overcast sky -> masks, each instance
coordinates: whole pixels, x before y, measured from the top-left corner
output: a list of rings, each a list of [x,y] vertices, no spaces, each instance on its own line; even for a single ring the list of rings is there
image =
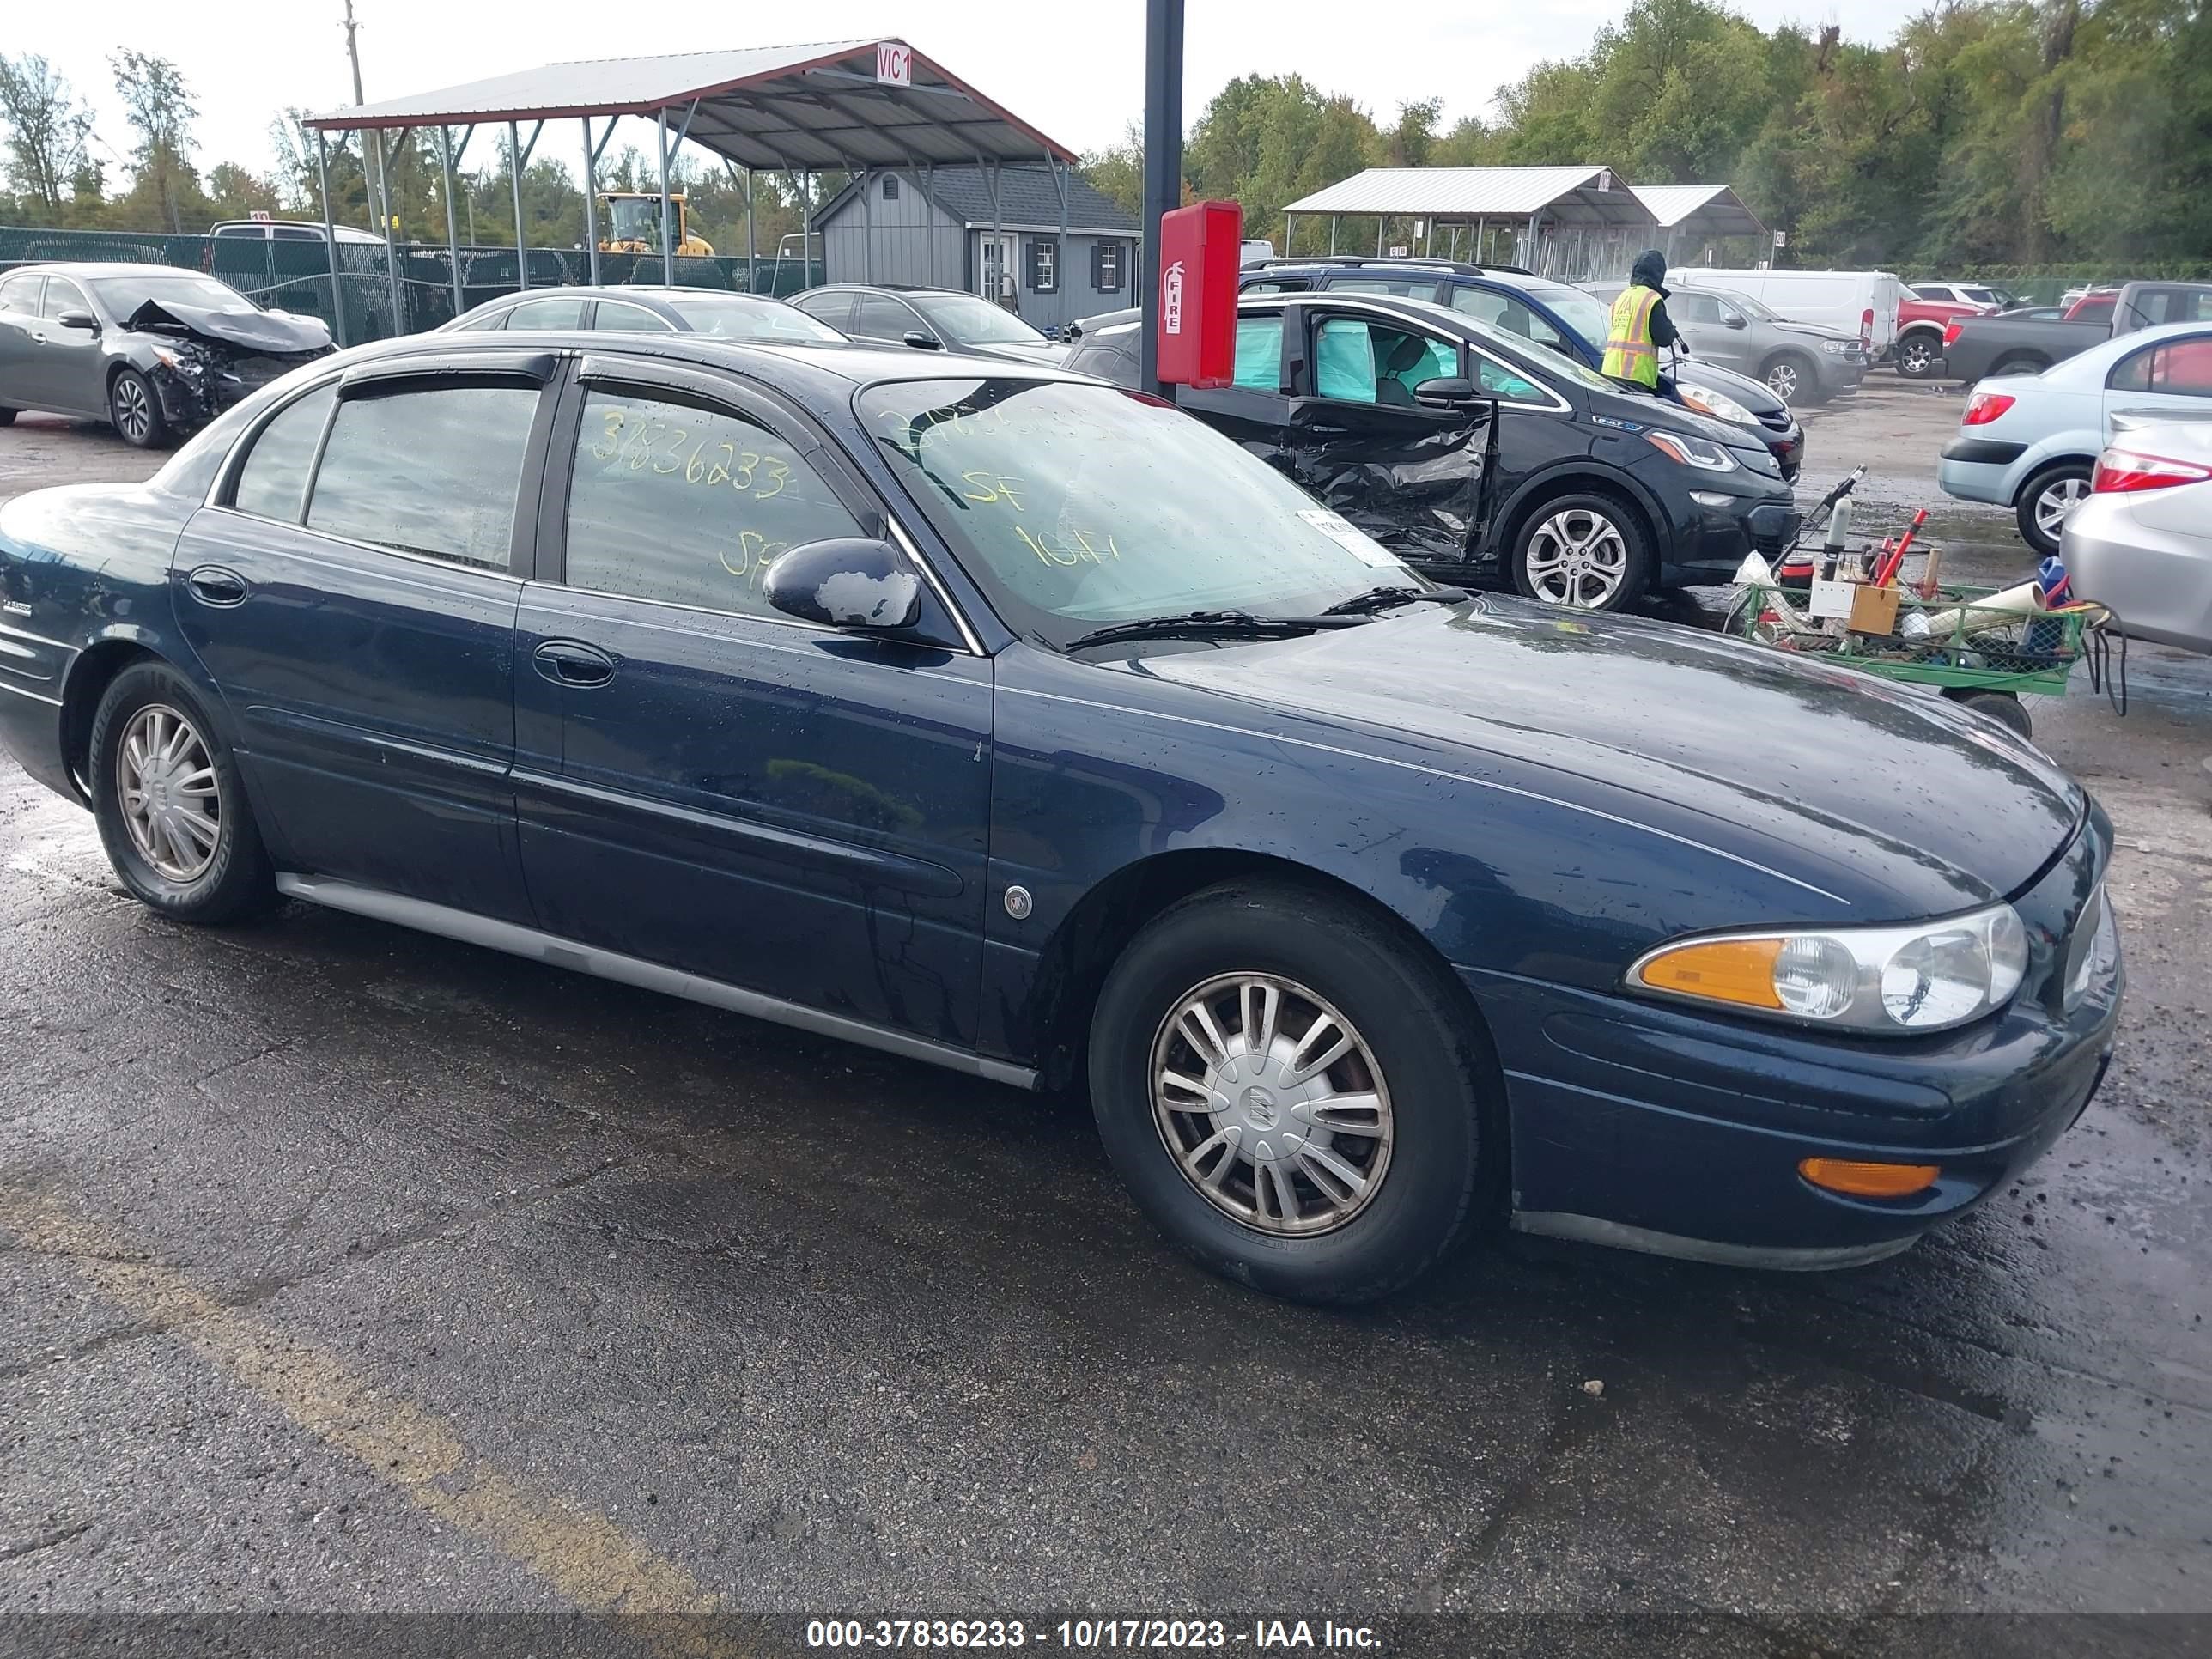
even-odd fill
[[[1142,106],[1144,0],[1007,3],[1000,0],[813,0],[803,7],[619,4],[593,0],[356,0],[366,96],[372,101],[557,60],[896,34],[1052,137],[1081,151],[1115,142]],[[1348,93],[1383,121],[1405,100],[1441,96],[1447,118],[1491,113],[1491,96],[1540,59],[1579,55],[1601,23],[1626,11],[1626,0],[1189,0],[1186,45],[1185,126],[1230,77],[1299,71],[1326,91]],[[88,10],[24,0],[11,4],[0,51],[44,53],[97,109],[95,155],[111,162],[131,149],[106,58],[123,44],[173,58],[188,80],[202,112],[197,128],[202,168],[231,159],[261,172],[272,164],[269,121],[285,105],[325,108],[351,102],[338,0],[100,0]],[[1853,37],[1882,38],[1932,0],[1856,0],[1848,26]],[[1738,9],[1759,22],[1834,21],[1834,0],[1738,0]],[[547,135],[546,149],[562,159],[580,143]],[[629,141],[649,143],[647,125],[626,123]]]

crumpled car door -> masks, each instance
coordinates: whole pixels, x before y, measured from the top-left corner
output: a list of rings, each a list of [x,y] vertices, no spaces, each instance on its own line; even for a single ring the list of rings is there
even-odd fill
[[[1289,473],[1298,483],[1390,550],[1419,564],[1460,563],[1468,560],[1472,537],[1480,523],[1492,404],[1449,410],[1342,401],[1323,396],[1292,399],[1288,429]]]

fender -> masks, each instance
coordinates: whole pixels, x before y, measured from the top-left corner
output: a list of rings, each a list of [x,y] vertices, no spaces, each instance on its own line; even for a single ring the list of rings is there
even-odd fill
[[[1563,478],[1585,478],[1601,488],[1629,496],[1662,537],[1671,537],[1678,527],[1651,491],[1633,476],[1593,456],[1560,458],[1523,478],[1490,517],[1490,527],[1478,556],[1502,557],[1505,550],[1498,543],[1495,532],[1516,521],[1522,510],[1536,495],[1550,493]],[[1664,550],[1654,549],[1656,556]]]

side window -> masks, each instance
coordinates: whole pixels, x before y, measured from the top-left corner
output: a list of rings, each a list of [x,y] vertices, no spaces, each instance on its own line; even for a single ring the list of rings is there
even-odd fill
[[[1030,287],[1034,293],[1057,292],[1059,240],[1056,237],[1036,236],[1030,242]]]
[[[1722,307],[1719,302],[1709,295],[1685,289],[1675,291],[1666,301],[1668,316],[1676,323],[1693,325],[1718,325],[1723,320]]]
[[[1370,404],[1376,402],[1376,363],[1372,341],[1367,324],[1346,319],[1331,319],[1322,321],[1317,334],[1316,357],[1316,390],[1320,398]]]
[[[852,331],[865,337],[894,341],[901,340],[907,332],[921,331],[925,326],[921,319],[902,302],[887,295],[864,293],[860,298]]]
[[[74,283],[66,279],[51,276],[47,279],[40,313],[46,319],[53,319],[70,311],[89,311],[91,307],[82,289]]]
[[[1504,400],[1539,404],[1547,403],[1542,389],[1522,375],[1486,357],[1477,355],[1474,358],[1475,377],[1479,389],[1484,396]]]
[[[1121,243],[1102,240],[1092,246],[1092,287],[1097,292],[1116,292],[1122,285]]]
[[[802,295],[795,297],[789,303],[819,320],[844,332],[851,332],[854,296],[849,290]]]
[[[663,332],[675,331],[672,325],[656,314],[641,307],[621,301],[601,299],[598,303],[592,329],[599,331]]]
[[[346,399],[340,404],[313,486],[306,522],[312,530],[489,570],[506,570],[521,469],[539,394],[534,386],[477,386],[406,391]]]
[[[15,275],[0,282],[0,309],[36,314],[43,276],[35,274]]]
[[[1318,396],[1361,403],[1409,407],[1415,405],[1414,388],[1427,380],[1456,375],[1458,350],[1452,343],[1415,331],[1345,319],[1328,319],[1322,324],[1316,345],[1316,381]]]
[[[483,332],[502,331],[507,326],[507,311],[495,306],[483,307],[465,315],[452,326],[454,332]]]
[[[1451,292],[1449,301],[1451,307],[1493,325],[1508,326],[1503,320],[1508,302],[1506,295],[1494,290],[1455,285]],[[1525,332],[1525,328],[1515,331]]]
[[[1233,384],[1237,387],[1273,393],[1278,392],[1281,383],[1282,316],[1277,315],[1241,317],[1237,325]]]
[[[758,617],[775,616],[761,591],[763,572],[781,551],[802,543],[864,533],[823,477],[788,444],[757,422],[732,412],[684,405],[619,391],[593,388],[586,397],[568,503],[566,580],[570,586],[672,604]]]
[[[237,479],[232,505],[240,512],[289,523],[300,522],[308,474],[335,393],[335,386],[325,386],[291,403],[264,425],[256,437]]]
[[[1434,293],[1434,281],[1415,282],[1405,279],[1355,278],[1333,281],[1326,284],[1330,291],[1386,295],[1399,297],[1430,297]]]
[[[580,327],[585,301],[573,297],[550,297],[520,302],[507,310],[504,326],[509,330],[548,329],[568,329]]]
[[[318,242],[323,240],[319,231],[304,227],[279,225],[272,227],[270,233],[271,240]]]
[[[2212,335],[2169,342],[2134,353],[2114,369],[2108,378],[2108,386],[2117,391],[2212,397]]]

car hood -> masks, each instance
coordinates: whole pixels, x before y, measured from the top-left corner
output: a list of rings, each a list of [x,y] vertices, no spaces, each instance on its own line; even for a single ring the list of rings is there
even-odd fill
[[[1007,343],[964,347],[963,350],[975,355],[1003,357],[1019,362],[1053,366],[1057,366],[1069,348],[1065,343],[1041,340],[1034,343]]]
[[[1701,360],[1685,358],[1668,371],[1677,382],[1717,391],[1731,398],[1755,416],[1785,415],[1789,406],[1764,383],[1751,377]]]
[[[2070,840],[2087,811],[2083,792],[2041,753],[1992,722],[1887,682],[1670,623],[1565,612],[1526,602],[1486,597],[1463,605],[1408,608],[1368,626],[1225,648],[1163,652],[1123,666],[1252,706],[1251,718],[1282,730],[1301,715],[1333,730],[1332,744],[1402,757],[1410,750],[1437,769],[1577,803],[1778,872],[1777,905],[1814,893],[1845,901],[1856,922],[1895,921],[1954,913],[2021,891]]]
[[[124,326],[134,331],[191,336],[255,351],[278,354],[322,352],[333,343],[329,328],[318,319],[252,308],[215,310],[173,301],[166,303],[148,300],[130,315]]]
[[[1770,325],[1780,331],[1818,339],[1856,342],[1860,337],[1855,334],[1825,325],[1778,319]]]

